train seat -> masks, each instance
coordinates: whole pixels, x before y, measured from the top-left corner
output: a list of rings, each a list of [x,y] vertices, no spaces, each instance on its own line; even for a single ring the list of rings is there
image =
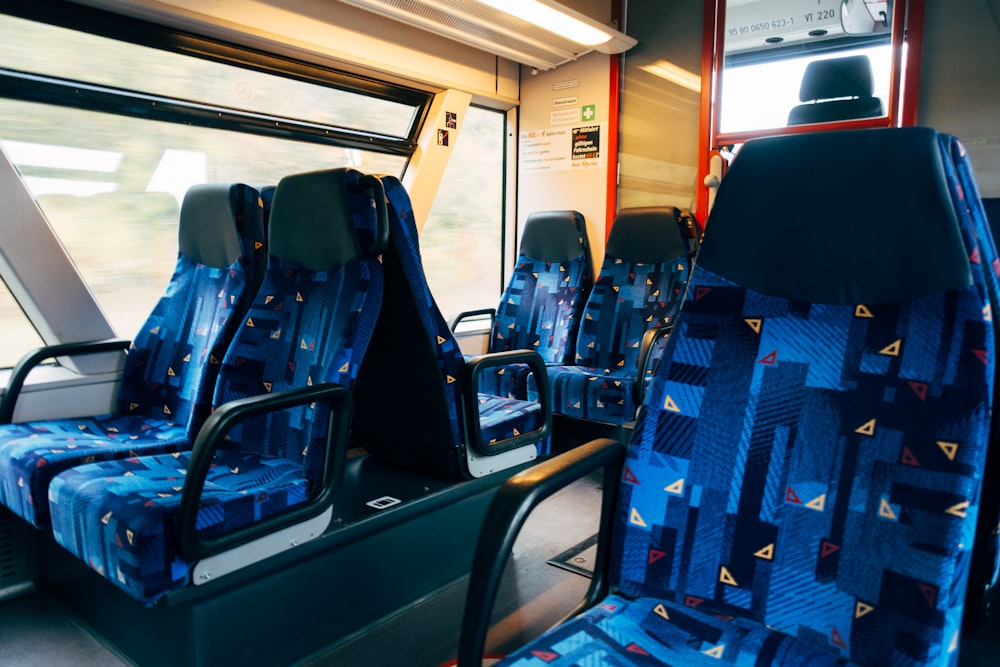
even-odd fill
[[[38,528],[49,526],[47,492],[50,481],[60,472],[84,462],[169,451],[188,446],[209,412],[220,363],[238,322],[257,288],[257,267],[264,265],[264,213],[258,190],[242,184],[210,184],[193,186],[184,197],[179,218],[177,265],[164,294],[134,339],[52,346],[27,354],[14,370],[0,412],[0,502]],[[9,424],[20,390],[29,372],[43,360],[59,356],[117,351],[128,349],[114,413]]]
[[[407,192],[397,178],[387,176],[382,178],[389,203],[390,240],[382,259],[385,273],[384,303],[355,387],[355,415],[351,437],[377,459],[454,480],[480,477],[526,463],[545,453],[552,419],[547,404],[477,392],[479,374],[499,366],[526,362],[533,370],[544,372],[544,363],[536,350],[523,350],[484,355],[466,361],[453,334],[434,301],[423,273],[416,227]]]
[[[790,111],[787,124],[791,126],[805,124],[884,116],[884,110],[880,98],[874,96],[874,78],[870,61],[867,55],[858,55],[810,62],[805,70],[799,93],[801,103]]]
[[[721,185],[684,305],[627,448],[613,441],[594,441],[536,466],[531,480],[515,478],[499,490],[483,528],[471,579],[458,664],[478,665],[503,562],[528,504],[535,504],[579,475],[603,467],[620,483],[607,494],[589,610],[507,657],[503,665],[658,664],[956,665],[970,557],[983,546],[975,536],[984,479],[994,394],[996,347],[991,303],[996,298],[993,244],[964,212],[941,135],[924,127],[792,135],[748,141]],[[833,201],[823,196],[829,181],[858,163],[879,163],[880,178],[851,180]],[[780,190],[783,205],[779,215],[768,205]]]
[[[616,217],[608,238],[605,256],[593,289],[585,305],[576,344],[574,365],[549,366],[547,370],[552,391],[554,414],[580,419],[621,425],[634,419],[639,403],[650,351],[654,338],[646,332],[666,332],[672,326],[684,294],[692,260],[678,227],[679,210],[672,207],[641,207],[621,210]],[[529,381],[529,397],[537,401],[532,377]]]
[[[575,342],[583,307],[593,285],[593,267],[585,220],[581,213],[571,210],[536,211],[528,215],[520,241],[519,254],[510,279],[496,308],[485,311],[492,319],[487,353],[525,349],[537,351],[546,365],[572,364],[574,358]],[[496,368],[480,376],[480,391],[495,395],[526,399],[527,366],[518,364]],[[454,332],[468,313],[461,313],[451,321],[450,326]],[[481,315],[484,311],[471,311]]]
[[[75,467],[55,477],[49,491],[54,540],[128,594],[147,604],[193,580],[199,584],[321,534],[330,520],[332,497],[343,473],[350,416],[350,391],[381,303],[382,275],[378,258],[386,230],[380,183],[353,170],[337,169],[289,175],[277,184],[269,226],[269,256],[264,279],[223,360],[213,400],[215,406],[189,451],[100,462]],[[290,533],[273,540],[277,530]]]

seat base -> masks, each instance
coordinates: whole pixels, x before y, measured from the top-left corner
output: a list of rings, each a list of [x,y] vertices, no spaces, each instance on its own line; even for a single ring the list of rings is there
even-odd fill
[[[331,527],[320,537],[272,558],[198,587],[192,586],[173,592],[149,609],[114,587],[47,537],[42,536],[42,583],[119,651],[141,665],[214,665],[291,664],[361,631],[390,614],[466,575],[475,543],[468,537],[477,531],[496,487],[509,476],[507,472],[466,482],[458,482],[412,473],[363,456],[349,461],[344,485],[335,503]]]

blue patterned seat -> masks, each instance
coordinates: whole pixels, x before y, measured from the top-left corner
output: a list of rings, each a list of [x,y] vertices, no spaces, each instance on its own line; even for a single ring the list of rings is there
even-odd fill
[[[527,218],[520,242],[519,254],[510,279],[496,309],[489,310],[492,320],[487,353],[526,349],[537,351],[546,365],[573,364],[575,344],[583,307],[592,287],[592,262],[585,220],[580,212],[569,210],[532,212]],[[480,392],[521,399],[527,398],[528,366],[521,364],[494,368],[480,377]],[[461,314],[450,325],[453,331],[466,314]]]
[[[677,210],[671,207],[622,209],[616,217],[608,238],[604,260],[594,287],[585,305],[575,347],[575,360],[572,365],[550,366],[548,372],[552,392],[554,413],[575,418],[621,425],[634,419],[641,395],[644,372],[638,367],[647,350],[643,346],[647,331],[672,327],[684,294],[690,269],[690,256],[677,224]],[[538,399],[529,380],[529,399]]]
[[[52,478],[68,468],[86,462],[174,450],[188,446],[209,412],[220,363],[235,329],[258,286],[257,269],[264,264],[263,210],[258,191],[245,185],[195,185],[186,195],[180,212],[178,261],[166,291],[132,342],[121,340],[47,347],[26,356],[14,371],[2,411],[8,422],[27,373],[44,359],[62,355],[128,349],[114,413],[0,425],[0,502],[37,527],[47,527],[49,520],[47,489]]]
[[[861,665],[956,665],[971,555],[997,539],[976,534],[993,398],[996,347],[991,303],[996,297],[995,246],[972,216],[952,165],[952,139],[923,128],[778,136],[747,142],[720,188],[687,297],[627,449],[612,441],[595,441],[533,469],[545,491],[518,480],[535,503],[579,473],[606,466],[620,481],[617,504],[607,504],[590,609],[511,655],[502,665]],[[474,566],[459,665],[479,664],[488,608],[500,578],[496,565],[480,560]],[[482,535],[502,546],[518,493],[502,488]],[[837,198],[824,197],[836,176],[878,160],[879,179],[839,181]],[[784,205],[777,214],[771,205],[778,188]]]
[[[545,367],[535,351],[512,351],[465,360],[452,333],[430,293],[422,267],[417,230],[408,194],[397,178],[387,176],[382,178],[389,204],[389,242],[382,261],[385,274],[384,304],[355,388],[355,413],[351,437],[375,458],[436,475],[457,479],[480,477],[533,459],[547,447],[551,416],[545,404],[476,392],[480,373],[500,365],[528,363],[534,371]]]
[[[269,228],[269,256],[264,279],[223,360],[213,400],[216,409],[199,432],[192,450],[82,465],[56,476],[50,487],[53,535],[60,544],[135,598],[148,604],[191,581],[193,567],[202,559],[328,512],[345,457],[350,410],[350,391],[380,307],[382,283],[378,252],[386,221],[377,226],[374,202],[384,201],[378,181],[352,170],[338,169],[285,176],[276,188]]]

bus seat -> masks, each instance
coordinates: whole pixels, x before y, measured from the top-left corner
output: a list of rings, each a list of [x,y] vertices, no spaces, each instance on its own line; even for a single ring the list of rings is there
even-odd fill
[[[390,236],[383,258],[385,277],[384,303],[355,387],[355,412],[352,434],[355,444],[362,446],[376,459],[443,477],[463,480],[483,476],[533,460],[547,448],[551,417],[548,405],[476,392],[479,374],[500,365],[527,363],[534,370],[545,369],[539,354],[531,349],[478,356],[466,362],[452,332],[432,297],[422,267],[416,226],[407,191],[396,177],[384,176],[383,181],[389,204]]]
[[[788,126],[884,116],[882,101],[874,95],[874,79],[870,60],[865,54],[810,62],[806,68],[800,88],[799,98],[802,103],[789,111]]]
[[[382,274],[377,255],[385,227],[384,205],[378,217],[374,203],[384,199],[378,181],[347,168],[288,175],[277,184],[269,225],[269,256],[264,279],[222,362],[214,397],[215,410],[205,423],[189,451],[100,462],[75,467],[57,476],[49,487],[53,534],[57,542],[134,598],[148,604],[193,580],[198,584],[322,533],[330,519],[332,497],[343,473],[350,416],[350,391],[381,304]],[[293,537],[267,541],[277,530],[294,530],[306,526]]]
[[[634,419],[647,369],[653,366],[646,362],[653,339],[647,332],[667,332],[672,325],[683,297],[692,259],[680,233],[678,209],[671,207],[642,207],[621,210],[615,219],[607,241],[606,252],[597,280],[585,305],[575,348],[575,365],[550,366],[547,370],[552,391],[554,413],[575,418],[621,425]],[[529,397],[537,400],[532,377],[529,381]]]
[[[507,286],[502,294],[497,308],[490,311],[492,321],[487,353],[524,349],[537,351],[546,365],[572,364],[574,357],[574,346],[584,305],[592,287],[593,267],[585,220],[581,213],[571,210],[533,212],[527,217],[520,242],[519,255]],[[527,393],[526,380],[528,373],[527,366],[519,364],[499,367],[481,375],[479,390],[485,393],[525,400]],[[453,332],[467,314],[462,313],[449,324]]]
[[[982,546],[974,537],[983,485],[995,381],[993,243],[981,245],[949,182],[950,159],[937,133],[924,127],[789,135],[747,141],[720,187],[688,294],[627,449],[612,441],[594,441],[534,467],[531,481],[515,477],[499,490],[484,523],[471,578],[458,664],[478,665],[504,558],[529,504],[536,504],[578,475],[603,467],[620,483],[606,498],[589,610],[509,656],[502,665],[622,664],[956,665],[970,556]],[[825,196],[828,183],[857,164],[879,163],[879,179],[854,179],[832,200]],[[769,204],[779,192],[784,205],[777,216]]]
[[[209,184],[193,186],[184,197],[178,221],[178,262],[165,292],[134,339],[50,346],[24,356],[13,372],[0,411],[0,502],[37,527],[47,527],[49,519],[47,492],[50,480],[63,470],[84,462],[173,450],[188,445],[209,413],[220,362],[243,313],[256,292],[255,267],[264,263],[263,211],[258,191],[243,184]],[[16,401],[28,373],[43,360],[55,357],[123,350],[127,353],[114,413],[10,424]]]

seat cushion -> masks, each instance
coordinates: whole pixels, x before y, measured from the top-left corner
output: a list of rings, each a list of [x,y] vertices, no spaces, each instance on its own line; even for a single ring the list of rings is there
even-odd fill
[[[648,598],[629,601],[617,596],[610,596],[584,614],[513,653],[498,664],[510,667],[574,667],[580,665],[674,665],[697,666],[744,665],[750,667],[784,667],[797,666],[820,667],[846,666],[852,664],[835,653],[746,619],[711,614],[700,611],[695,601],[688,601],[688,605]]]
[[[549,381],[551,389],[554,413],[576,418],[618,424],[622,424],[634,418],[636,408],[635,401],[635,378],[621,374],[615,374],[613,370],[579,366],[554,366],[548,368]],[[528,399],[538,400],[533,382],[528,382]]]
[[[542,411],[539,403],[490,395],[480,393],[478,397],[480,416],[480,427],[483,440],[488,443],[510,438],[542,428]],[[545,446],[543,442],[540,446],[540,454],[545,454]]]
[[[175,451],[187,445],[187,425],[155,418],[106,414],[101,416],[62,419],[12,424],[0,429],[0,502],[36,527],[43,528],[49,525],[47,490],[50,482],[58,474],[76,465],[117,458]]]
[[[185,474],[190,457],[188,451],[171,454],[105,461],[76,467],[54,477],[49,493],[54,539],[115,585],[148,605],[172,590],[187,585],[191,565],[177,554],[176,528]],[[261,520],[307,500],[309,485],[300,466],[286,459],[230,450],[219,451],[208,473],[197,521],[197,531],[201,537],[214,537]]]

